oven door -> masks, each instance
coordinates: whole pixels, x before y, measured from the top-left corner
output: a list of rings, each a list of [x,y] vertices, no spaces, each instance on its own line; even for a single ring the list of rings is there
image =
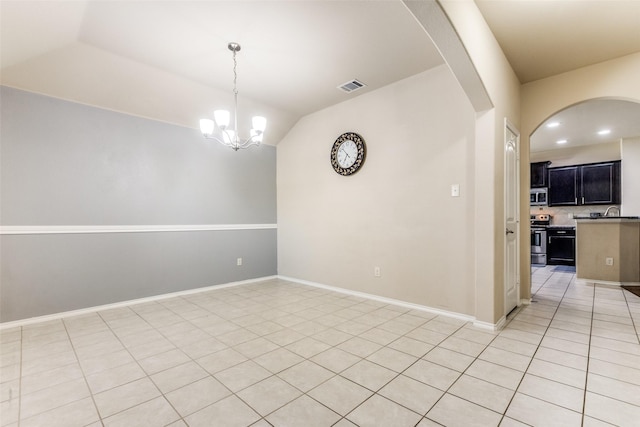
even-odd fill
[[[547,265],[547,256],[546,252],[547,248],[547,234],[546,229],[531,228],[531,263],[539,265]]]

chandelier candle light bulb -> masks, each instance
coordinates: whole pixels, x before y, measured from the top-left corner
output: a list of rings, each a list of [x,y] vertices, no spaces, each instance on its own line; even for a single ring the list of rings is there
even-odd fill
[[[236,150],[247,148],[253,145],[259,145],[262,141],[264,132],[266,128],[266,118],[259,116],[252,117],[252,127],[248,138],[243,140],[238,135],[238,129],[237,122],[238,118],[237,109],[238,101],[237,78],[237,63],[236,56],[237,52],[241,50],[241,46],[237,43],[228,43],[228,49],[233,52],[234,71],[234,85],[233,89],[234,97],[234,129],[229,129],[230,119],[231,119],[230,112],[226,110],[218,110],[214,111],[214,119],[200,119],[200,129],[204,137],[208,139],[213,139],[224,145]]]

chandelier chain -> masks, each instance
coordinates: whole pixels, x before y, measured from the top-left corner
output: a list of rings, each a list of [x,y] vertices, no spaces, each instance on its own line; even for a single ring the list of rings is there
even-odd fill
[[[234,95],[237,95],[238,94],[237,87],[237,64],[236,53],[237,53],[234,49],[233,53],[233,57],[234,65],[233,69],[234,77],[234,90],[233,88]]]
[[[237,50],[233,48],[233,57],[234,65],[233,69],[234,75],[234,91],[233,89],[234,95],[234,128],[236,132],[233,139],[233,145],[234,143],[233,149],[237,151],[239,144],[239,136],[237,132],[238,130],[238,102],[237,79],[237,60],[236,58]]]

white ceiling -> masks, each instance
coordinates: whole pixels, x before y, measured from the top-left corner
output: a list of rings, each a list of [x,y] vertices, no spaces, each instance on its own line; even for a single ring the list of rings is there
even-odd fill
[[[2,51],[2,84],[76,100],[85,103],[157,118],[197,128],[199,118],[221,107],[230,108],[233,77],[232,53],[226,48],[229,42],[239,42],[243,48],[238,54],[238,89],[240,93],[240,110],[269,117],[265,141],[275,143],[273,117],[284,119],[283,131],[305,115],[442,64],[443,60],[422,28],[400,0],[382,1],[307,1],[301,0],[263,1],[1,1]],[[349,95],[336,88],[351,79],[361,80],[367,87]],[[177,103],[193,113],[177,116],[159,104]],[[148,88],[149,82],[157,82],[155,89]],[[206,101],[202,99],[207,91],[211,95]]]
[[[240,92],[240,115],[264,114],[269,120],[264,142],[276,144],[300,117],[442,64],[441,56],[401,0],[257,0],[253,1],[191,0],[146,1],[50,0],[38,1],[0,0],[0,81],[6,85],[196,128],[199,118],[217,108],[231,108],[232,58],[226,44],[233,40],[243,45],[238,57],[238,88]],[[475,0],[522,82],[538,79],[640,50],[640,0]],[[368,86],[349,95],[335,87],[356,77]]]
[[[525,83],[630,54],[640,51],[640,1],[636,0],[474,0],[488,23],[521,83]]]
[[[544,151],[562,148],[597,144],[615,142],[621,139],[640,136],[640,103],[621,100],[605,99],[598,99],[585,102],[572,106],[555,114],[544,122],[532,135],[530,139],[531,145],[531,151]],[[607,129],[611,132],[605,135],[598,134],[598,132]],[[551,123],[558,123],[556,127],[547,127]],[[566,140],[566,143],[558,144],[557,140]]]

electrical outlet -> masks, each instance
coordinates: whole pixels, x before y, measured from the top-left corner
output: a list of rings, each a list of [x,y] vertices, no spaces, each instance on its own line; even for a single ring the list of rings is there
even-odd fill
[[[374,267],[374,277],[381,277],[381,272],[380,267],[376,267],[378,266]]]
[[[237,266],[242,266],[243,263],[243,259],[241,258],[237,258]]]
[[[605,258],[605,264],[608,266],[613,266],[614,264],[614,259],[612,257],[609,257]]]

